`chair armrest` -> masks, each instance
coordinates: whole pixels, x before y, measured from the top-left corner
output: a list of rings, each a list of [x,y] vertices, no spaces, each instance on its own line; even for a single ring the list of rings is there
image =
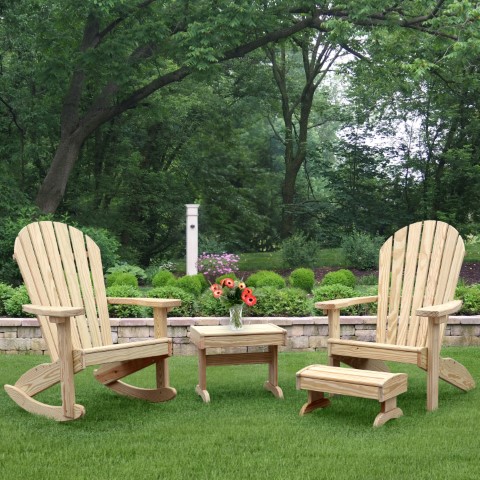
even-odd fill
[[[43,306],[39,305],[25,304],[27,305],[22,305],[22,309],[26,312],[31,313],[36,315],[56,317],[70,317],[84,314],[86,310],[82,307],[74,307],[52,306]]]
[[[423,317],[430,317],[434,318],[445,317],[460,310],[462,304],[462,300],[455,300],[442,304],[420,308],[416,310],[416,315]]]
[[[335,310],[345,308],[350,306],[362,304],[367,303],[372,303],[378,301],[378,296],[370,296],[366,297],[357,297],[341,299],[319,302],[315,303],[315,307],[318,309],[329,310]]]
[[[150,307],[165,308],[171,308],[181,306],[181,300],[177,299],[171,299],[149,298],[127,297],[107,297],[107,302],[110,304],[115,304],[134,305]]]

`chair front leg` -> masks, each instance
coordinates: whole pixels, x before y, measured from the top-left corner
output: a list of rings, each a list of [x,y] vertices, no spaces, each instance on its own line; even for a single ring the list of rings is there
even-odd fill
[[[447,321],[449,317],[428,317],[428,326],[427,341],[428,353],[427,376],[427,410],[432,411],[438,409],[439,380],[440,372],[440,324]]]
[[[74,376],[73,353],[71,330],[70,317],[50,317],[49,320],[57,325],[58,342],[60,369],[60,378],[63,412],[66,418],[75,418],[75,395]]]

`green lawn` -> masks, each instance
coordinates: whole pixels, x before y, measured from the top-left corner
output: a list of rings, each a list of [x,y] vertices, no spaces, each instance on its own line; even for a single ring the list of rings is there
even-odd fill
[[[14,404],[2,389],[0,395],[0,478],[9,479],[169,479],[424,479],[477,479],[480,475],[478,444],[480,420],[480,388],[466,394],[442,382],[440,389],[440,409],[430,413],[425,412],[425,373],[411,366],[392,365],[392,371],[406,371],[409,375],[409,391],[398,398],[405,416],[378,429],[371,428],[380,405],[372,400],[336,396],[328,409],[316,411],[304,417],[298,417],[298,411],[306,399],[306,392],[295,390],[295,372],[309,364],[326,362],[325,353],[281,353],[279,359],[279,378],[286,400],[278,400],[261,388],[268,372],[265,365],[221,367],[208,369],[208,388],[213,402],[205,405],[194,392],[197,376],[197,357],[174,357],[170,360],[172,384],[178,389],[178,398],[164,404],[150,404],[118,396],[96,383],[89,370],[77,375],[77,401],[86,407],[86,416],[81,420],[62,424],[26,413]],[[1,383],[13,383],[19,375],[43,360],[34,356],[4,356],[0,357]],[[480,381],[480,348],[447,348],[444,354],[461,361]],[[42,393],[44,401],[55,401],[58,391]],[[139,383],[146,384],[145,372],[136,377]]]

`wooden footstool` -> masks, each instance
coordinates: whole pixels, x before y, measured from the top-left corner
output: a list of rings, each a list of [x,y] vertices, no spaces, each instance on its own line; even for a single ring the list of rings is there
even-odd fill
[[[407,391],[407,375],[347,368],[319,365],[311,365],[297,372],[297,389],[308,390],[308,400],[300,410],[300,416],[319,408],[324,408],[330,404],[330,400],[324,397],[324,393],[347,395],[378,400],[381,404],[381,411],[377,416],[373,425],[378,428],[389,420],[403,415],[402,410],[396,406],[396,396]]]

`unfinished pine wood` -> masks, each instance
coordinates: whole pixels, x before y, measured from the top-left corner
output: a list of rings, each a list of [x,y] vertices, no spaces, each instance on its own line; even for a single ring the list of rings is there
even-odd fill
[[[156,333],[159,338],[142,342],[112,345],[100,252],[97,245],[80,231],[57,222],[38,222],[27,226],[20,232],[15,242],[14,253],[33,305],[25,305],[23,310],[36,314],[53,363],[38,365],[22,375],[14,385],[5,385],[5,389],[11,398],[25,410],[61,421],[73,420],[82,417],[86,410],[75,402],[74,374],[91,365],[105,365],[94,372],[96,379],[118,393],[153,402],[167,401],[175,397],[176,391],[170,385],[166,358],[172,355],[171,341],[167,336],[166,322],[168,309],[181,304],[180,299],[112,299],[112,302],[154,306],[157,327]],[[126,384],[119,379],[155,363],[157,388],[145,389]],[[62,406],[50,406],[33,399],[35,395],[60,382]]]
[[[205,403],[210,403],[210,395],[206,387],[206,370],[208,366],[214,366],[267,363],[269,367],[269,378],[264,384],[264,388],[271,392],[276,398],[283,398],[283,391],[278,385],[278,345],[286,345],[286,330],[273,324],[255,324],[243,326],[242,330],[234,331],[228,326],[192,326],[190,330],[190,341],[198,347],[199,382],[195,388],[195,392],[200,396]],[[229,353],[207,355],[207,348],[214,347],[224,348],[235,347],[262,346],[266,344],[269,348],[268,352]]]
[[[427,409],[432,410],[438,407],[438,378],[442,379],[464,390],[475,388],[475,383],[469,372],[461,365],[451,359],[447,362],[440,358],[440,348],[448,316],[458,311],[462,303],[453,299],[465,251],[464,243],[457,230],[443,222],[428,220],[402,228],[386,241],[380,250],[376,342],[346,341],[340,339],[339,317],[341,308],[352,305],[352,299],[340,299],[316,303],[317,308],[327,309],[329,321],[328,362],[329,366],[339,366],[341,361],[357,368],[384,369],[383,361],[391,361],[414,364],[427,371]]]
[[[396,407],[396,400],[397,396],[407,391],[407,375],[363,370],[350,369],[320,365],[311,365],[297,372],[296,376],[297,380],[296,385],[298,389],[308,390],[308,402],[303,405],[300,411],[300,415],[310,412],[318,408],[323,408],[329,405],[323,397],[324,393],[346,395],[378,400],[381,405],[381,411],[374,421],[374,426],[382,425],[392,418],[397,418],[402,415],[402,411]]]

